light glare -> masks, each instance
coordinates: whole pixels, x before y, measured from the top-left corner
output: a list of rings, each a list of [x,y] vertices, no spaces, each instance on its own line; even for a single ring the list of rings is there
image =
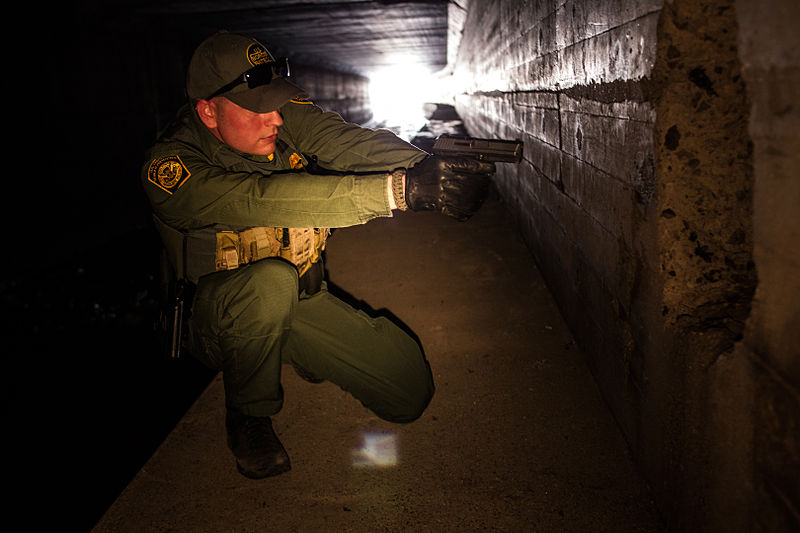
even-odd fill
[[[373,120],[384,127],[394,130],[398,135],[407,139],[413,136],[426,122],[422,105],[431,100],[432,80],[431,73],[424,69],[400,60],[395,67],[377,72],[370,76],[370,100],[373,113]]]
[[[353,451],[353,466],[360,467],[389,467],[397,465],[397,446],[395,436],[391,434],[377,433],[368,433],[363,435],[363,443],[362,447]]]

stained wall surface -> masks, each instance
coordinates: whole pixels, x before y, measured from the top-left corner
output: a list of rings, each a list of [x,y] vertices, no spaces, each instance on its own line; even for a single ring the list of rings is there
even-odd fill
[[[766,531],[799,530],[800,474],[800,403],[797,398],[800,387],[800,350],[798,344],[800,313],[797,301],[800,294],[800,212],[800,105],[800,49],[796,25],[800,18],[800,3],[784,0],[773,0],[757,3],[737,0],[736,6],[742,68],[750,100],[748,128],[752,143],[755,182],[753,200],[754,261],[758,272],[758,282],[743,341],[736,346],[735,356],[753,362],[752,388],[754,392],[752,450],[758,529]]]
[[[790,530],[798,521],[798,426],[798,347],[790,338],[797,330],[798,235],[798,216],[797,51],[787,21],[799,19],[796,4],[788,0],[754,3],[728,0],[620,1],[561,0],[518,2],[496,0],[471,4],[456,39],[460,42],[452,79],[457,109],[473,136],[519,138],[525,142],[525,159],[519,168],[502,164],[495,183],[512,212],[568,323],[590,359],[594,373],[665,516],[677,531]]]

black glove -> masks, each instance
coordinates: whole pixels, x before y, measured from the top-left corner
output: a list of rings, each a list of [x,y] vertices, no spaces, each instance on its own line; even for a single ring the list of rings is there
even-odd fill
[[[496,172],[494,163],[464,157],[430,155],[406,171],[405,202],[412,211],[434,210],[463,221],[472,216],[481,206],[487,194],[491,176]]]

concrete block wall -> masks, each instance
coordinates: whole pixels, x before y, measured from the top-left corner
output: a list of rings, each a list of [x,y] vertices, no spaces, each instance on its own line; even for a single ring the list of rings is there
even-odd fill
[[[768,4],[729,0],[560,0],[516,1],[455,2],[467,12],[451,42],[459,43],[451,79],[456,107],[471,135],[524,139],[526,159],[519,166],[501,164],[495,182],[582,349],[667,522],[676,531],[791,531],[800,516],[798,488],[798,347],[790,338],[798,329],[798,244],[796,224],[780,223],[798,219],[797,48],[791,46],[790,21],[798,19],[794,0],[770,0]]]
[[[333,111],[339,114],[347,121],[362,124],[369,122],[372,118],[369,97],[369,80],[362,76],[346,72],[335,71],[315,66],[298,65],[292,68],[296,84],[305,90],[313,102],[328,111]]]

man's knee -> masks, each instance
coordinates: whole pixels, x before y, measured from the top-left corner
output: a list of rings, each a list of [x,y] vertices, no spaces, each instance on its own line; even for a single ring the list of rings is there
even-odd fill
[[[255,262],[242,268],[242,272],[251,280],[264,286],[275,285],[280,287],[293,286],[295,295],[297,294],[298,277],[296,267],[290,263],[281,259],[275,258],[270,258]]]
[[[378,409],[383,412],[375,412],[382,418],[388,421],[396,423],[409,423],[418,419],[424,412],[432,399],[435,389],[432,378],[429,373],[423,376],[420,376],[420,380],[403,390],[402,393],[389,395],[392,396]]]
[[[193,319],[197,328],[206,335],[218,337],[260,336],[279,333],[287,327],[292,318],[298,297],[298,279],[295,267],[281,260],[266,259],[246,266],[234,271],[213,274],[208,281],[201,280],[193,312]]]
[[[431,389],[418,395],[405,405],[403,410],[400,411],[393,421],[397,423],[410,423],[420,418],[428,406],[433,396],[434,391],[432,387]]]
[[[247,266],[242,269],[242,282],[240,299],[251,300],[255,305],[256,301],[260,307],[268,307],[271,315],[280,316],[291,313],[297,301],[298,295],[298,278],[296,268],[292,265],[280,259],[266,259]]]

